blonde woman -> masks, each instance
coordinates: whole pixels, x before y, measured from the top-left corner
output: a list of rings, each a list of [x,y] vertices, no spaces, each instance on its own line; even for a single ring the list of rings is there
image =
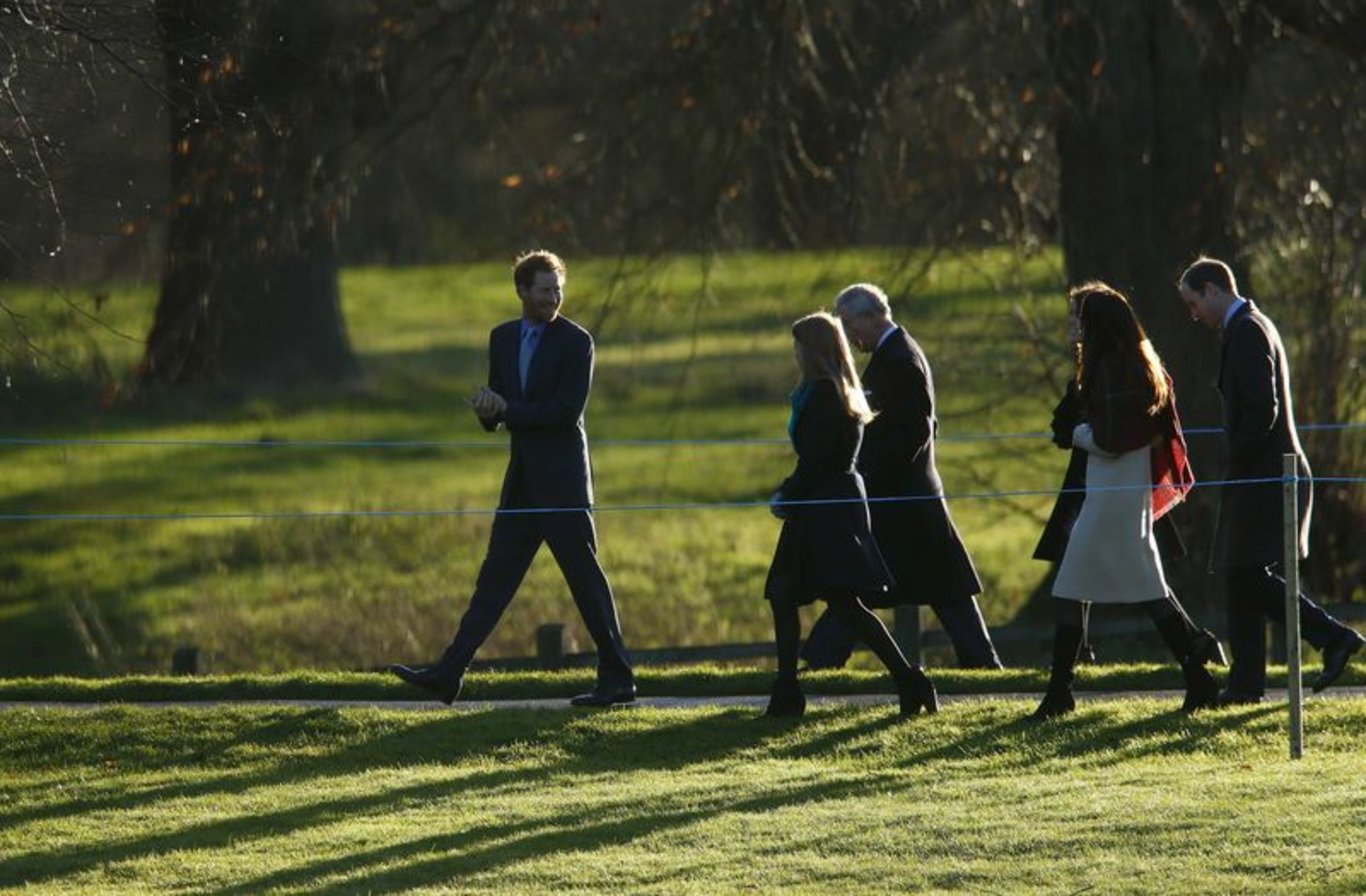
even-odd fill
[[[839,320],[824,312],[803,317],[792,326],[800,382],[793,394],[788,430],[798,457],[796,467],[774,496],[773,513],[784,521],[764,591],[773,612],[779,671],[766,713],[772,716],[800,716],[806,703],[796,676],[801,626],[797,607],[821,599],[881,660],[896,681],[902,715],[938,711],[937,694],[923,671],[910,665],[878,617],[870,611],[861,598],[886,592],[893,583],[872,536],[863,482],[855,467],[864,425],[873,417],[854,367],[849,345]]]

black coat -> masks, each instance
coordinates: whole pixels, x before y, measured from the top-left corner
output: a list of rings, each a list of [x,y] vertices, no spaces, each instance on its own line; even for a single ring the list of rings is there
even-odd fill
[[[1311,470],[1297,435],[1291,395],[1289,367],[1282,341],[1273,322],[1248,301],[1224,328],[1221,363],[1218,382],[1224,408],[1224,426],[1228,455],[1224,480],[1275,479],[1265,483],[1221,486],[1212,568],[1262,566],[1283,561],[1282,454],[1296,455],[1299,478],[1299,553],[1302,558],[1308,554],[1308,536],[1312,504]]]
[[[489,387],[509,403],[503,415],[481,421],[490,432],[502,424],[510,433],[510,457],[499,502],[501,507],[588,507],[594,499],[584,417],[594,366],[594,343],[589,333],[562,315],[546,325],[528,369],[526,390],[521,387],[518,365],[521,320],[508,321],[491,330],[489,345]]]
[[[890,577],[872,537],[863,481],[854,467],[864,426],[847,413],[833,381],[817,381],[794,426],[793,442],[798,458],[795,469],[777,490],[779,500],[845,499],[841,503],[786,506],[783,510],[785,517],[764,591],[769,600],[790,596],[802,605],[815,600],[856,596],[873,601],[890,586]]]
[[[1060,564],[1065,552],[1071,530],[1081,510],[1085,497],[1087,452],[1072,445],[1073,429],[1084,420],[1075,379],[1069,379],[1067,389],[1055,408],[1051,422],[1052,440],[1059,448],[1072,450],[1060,492],[1033,554],[1034,559]],[[1185,545],[1169,513],[1154,523],[1154,535],[1164,560],[1170,561],[1173,557],[1186,556]]]
[[[951,517],[934,455],[938,427],[932,374],[924,352],[904,328],[898,327],[873,353],[863,374],[863,383],[877,416],[866,428],[858,464],[871,498],[913,498],[905,501],[871,501],[873,533],[897,585],[880,606],[953,602],[980,593],[983,586]]]

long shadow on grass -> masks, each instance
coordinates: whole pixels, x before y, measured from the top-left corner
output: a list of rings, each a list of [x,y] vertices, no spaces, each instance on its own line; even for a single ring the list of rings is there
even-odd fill
[[[1030,718],[1026,712],[1012,705],[997,712],[1007,717],[995,723],[984,719],[968,732],[917,751],[903,761],[907,766],[945,761],[991,760],[997,768],[1008,771],[1035,766],[1044,761],[1066,760],[1069,766],[1106,764],[1149,756],[1187,756],[1209,751],[1212,738],[1233,728],[1269,728],[1270,717],[1284,711],[1274,705],[1187,715],[1175,710],[1125,721],[1115,721],[1097,707],[1090,711],[1084,704],[1074,715],[1040,722]],[[933,737],[935,730],[925,729],[925,739]]]
[[[744,786],[695,788],[669,795],[662,806],[657,802],[644,803],[636,796],[597,802],[588,818],[582,806],[557,814],[505,823],[482,824],[464,830],[429,833],[414,828],[415,837],[379,848],[273,872],[215,891],[216,896],[236,896],[281,888],[305,887],[311,892],[387,892],[440,883],[466,875],[483,873],[540,856],[569,852],[589,852],[607,846],[633,842],[655,834],[701,822],[722,813],[761,813],[821,801],[852,798],[910,787],[881,780],[829,780],[813,784],[779,787],[757,796],[736,797]],[[772,736],[786,737],[801,731],[802,725],[782,722],[754,724],[749,714],[732,712],[726,724],[711,716],[660,729],[613,736],[603,748],[623,759],[595,764],[608,773],[651,766],[672,769],[726,752],[721,743],[748,748]],[[830,729],[815,740],[823,743],[842,732],[849,736],[889,723],[880,719]],[[686,748],[689,736],[713,746],[703,757]],[[570,774],[595,771],[566,761],[558,770]],[[641,751],[650,759],[656,746],[666,748],[655,762],[641,762]],[[343,877],[329,885],[321,885],[321,879]]]
[[[614,773],[626,768],[676,769],[751,747],[765,732],[746,724],[719,724],[715,717],[686,715],[677,723],[655,720],[637,730],[602,734],[592,717],[556,711],[502,711],[445,716],[358,739],[322,755],[275,763],[257,771],[215,777],[212,781],[177,783],[134,794],[75,799],[0,815],[0,824],[8,825],[146,807],[161,801],[220,797],[276,787],[311,785],[318,793],[327,793],[327,782],[385,767],[456,765],[465,760],[495,760],[513,750],[506,765],[433,783],[399,787],[365,795],[323,799],[281,810],[251,813],[200,824],[190,824],[171,832],[30,852],[0,861],[0,882],[41,883],[109,864],[133,860],[174,850],[213,849],[335,822],[353,814],[371,815],[401,808],[406,801],[448,798],[460,793],[524,784],[529,775]],[[224,737],[167,760],[157,761],[148,742],[131,745],[129,765],[166,768],[203,766],[207,750],[223,754],[246,748],[268,750],[315,749],[339,714],[331,709],[273,717],[235,736]],[[518,745],[553,745],[546,762],[530,768]]]

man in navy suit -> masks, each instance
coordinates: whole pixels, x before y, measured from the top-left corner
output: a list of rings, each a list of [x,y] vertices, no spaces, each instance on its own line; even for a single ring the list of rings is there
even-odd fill
[[[1188,267],[1178,282],[1178,290],[1193,319],[1223,334],[1218,385],[1222,398],[1228,455],[1224,480],[1262,480],[1222,486],[1211,568],[1224,571],[1227,589],[1227,615],[1232,661],[1222,703],[1257,703],[1264,697],[1266,673],[1264,617],[1284,625],[1282,455],[1295,454],[1300,478],[1298,554],[1306,557],[1312,502],[1311,471],[1296,431],[1286,353],[1275,324],[1248,299],[1238,295],[1236,280],[1227,263],[1202,257]],[[1312,688],[1317,692],[1334,683],[1366,641],[1302,594],[1298,597],[1303,637],[1323,653],[1323,668]]]
[[[932,607],[954,646],[961,667],[998,668],[1002,667],[974,596],[982,590],[975,568],[950,516],[935,461],[935,443],[938,428],[932,375],[926,356],[908,332],[893,321],[886,294],[874,284],[854,284],[841,291],[833,308],[854,347],[871,355],[861,378],[876,416],[866,427],[857,463],[869,496],[873,535],[896,582],[884,602],[869,601],[869,605],[926,604]],[[852,651],[855,636],[827,611],[815,624],[801,653],[810,668],[842,667]],[[884,502],[878,498],[909,498]]]
[[[555,254],[541,250],[521,255],[514,264],[514,284],[522,305],[522,316],[492,329],[489,346],[489,380],[468,401],[487,432],[506,427],[510,434],[510,457],[486,555],[469,606],[449,647],[435,665],[415,669],[399,665],[390,667],[395,674],[450,704],[459,695],[466,669],[512,599],[542,543],[548,544],[598,651],[597,684],[593,691],[571,699],[575,706],[602,706],[634,702],[636,692],[632,666],[624,645],[613,594],[598,559],[595,527],[591,509],[593,494],[584,417],[594,367],[594,343],[589,333],[559,313],[564,299],[565,265]]]

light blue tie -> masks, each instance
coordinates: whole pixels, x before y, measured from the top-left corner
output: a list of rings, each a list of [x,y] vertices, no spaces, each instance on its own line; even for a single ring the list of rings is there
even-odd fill
[[[539,330],[534,328],[527,328],[523,334],[519,352],[519,369],[520,383],[523,391],[526,390],[528,370],[538,342]]]

